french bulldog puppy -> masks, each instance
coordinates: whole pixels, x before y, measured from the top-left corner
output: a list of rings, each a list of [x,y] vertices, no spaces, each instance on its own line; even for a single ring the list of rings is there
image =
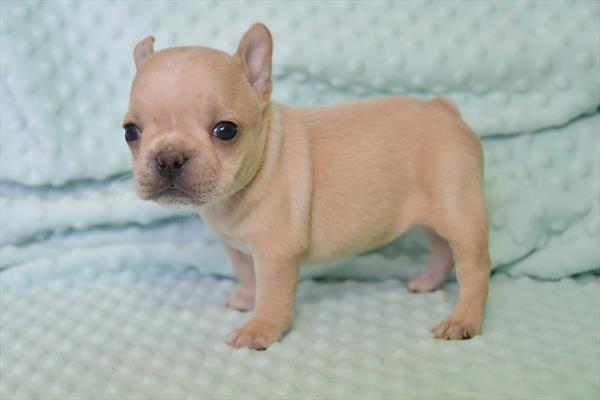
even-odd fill
[[[203,47],[179,47],[153,52],[154,37],[145,38],[135,47],[134,57],[137,68],[128,111],[124,119],[125,137],[132,154],[136,190],[140,197],[166,205],[188,206],[197,209],[204,222],[218,233],[241,284],[226,305],[243,312],[255,308],[255,315],[226,339],[231,346],[264,349],[281,338],[292,318],[299,266],[357,254],[390,242],[412,227],[422,226],[428,233],[432,256],[425,270],[410,281],[408,290],[420,292],[441,288],[455,263],[460,289],[453,315],[433,328],[435,338],[464,339],[480,334],[490,272],[487,213],[483,190],[483,156],[479,139],[463,121],[455,105],[443,97],[426,100],[409,97],[387,97],[323,107],[296,108],[270,101],[272,86],[271,74],[272,40],[269,30],[262,24],[255,24],[244,34],[234,55]]]

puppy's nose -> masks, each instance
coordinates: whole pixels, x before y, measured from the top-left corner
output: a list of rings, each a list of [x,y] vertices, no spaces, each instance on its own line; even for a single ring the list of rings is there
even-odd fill
[[[159,152],[156,156],[156,166],[158,171],[160,175],[166,178],[172,179],[178,176],[183,172],[183,168],[185,164],[189,159],[179,152]]]

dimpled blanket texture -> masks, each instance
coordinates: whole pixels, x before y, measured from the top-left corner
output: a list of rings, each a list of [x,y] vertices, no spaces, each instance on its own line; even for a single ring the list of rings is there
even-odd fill
[[[0,2],[0,180],[1,398],[262,398],[266,397],[385,398],[598,398],[600,383],[600,287],[600,3],[596,1],[442,1],[228,2],[208,1],[5,1]],[[227,294],[234,290],[233,272],[217,239],[190,210],[164,208],[135,198],[130,172],[131,162],[121,126],[135,69],[131,50],[141,38],[154,34],[156,50],[175,45],[201,45],[233,52],[242,34],[252,22],[264,21],[274,36],[273,99],[295,105],[314,105],[382,95],[447,96],[456,102],[468,124],[480,135],[485,151],[485,187],[490,213],[490,252],[495,270],[484,335],[460,344],[432,341],[427,329],[450,313],[457,286],[433,294],[409,295],[400,283],[424,266],[428,252],[422,232],[414,231],[386,247],[358,256],[302,270],[295,330],[265,353],[233,352],[222,343],[226,332],[247,317],[222,308]],[[397,278],[383,282],[356,282],[363,279]]]

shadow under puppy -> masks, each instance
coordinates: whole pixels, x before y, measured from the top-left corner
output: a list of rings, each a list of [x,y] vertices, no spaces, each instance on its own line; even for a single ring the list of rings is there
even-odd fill
[[[137,71],[132,88],[129,110],[124,120],[125,137],[132,154],[136,190],[140,197],[164,204],[195,207],[207,225],[219,234],[241,284],[226,305],[244,311],[255,308],[255,315],[226,339],[231,346],[264,349],[282,336],[292,318],[299,265],[316,263],[364,252],[390,242],[411,227],[422,226],[427,230],[432,253],[428,267],[409,282],[410,291],[431,291],[442,286],[455,262],[460,289],[454,314],[434,328],[435,338],[464,339],[480,334],[490,272],[487,213],[483,191],[483,156],[479,139],[462,120],[456,107],[444,97],[425,100],[408,97],[387,97],[323,107],[295,108],[270,101],[272,38],[266,26],[256,23],[244,34],[234,55],[203,47],[179,47],[153,52],[154,37],[145,38],[133,50]]]

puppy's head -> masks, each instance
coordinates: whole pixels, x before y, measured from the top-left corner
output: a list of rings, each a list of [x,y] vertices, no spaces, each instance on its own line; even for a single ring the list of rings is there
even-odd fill
[[[255,24],[243,36],[236,52],[232,55],[208,48],[196,47],[171,48],[157,52],[153,51],[154,38],[149,37],[141,41],[133,51],[137,71],[132,87],[129,109],[124,119],[125,139],[131,151],[136,190],[141,199],[154,200],[162,204],[198,206],[223,200],[237,192],[252,179],[262,161],[266,130],[262,130],[263,111],[269,100],[271,92],[271,68],[272,40],[268,29],[263,24]]]

